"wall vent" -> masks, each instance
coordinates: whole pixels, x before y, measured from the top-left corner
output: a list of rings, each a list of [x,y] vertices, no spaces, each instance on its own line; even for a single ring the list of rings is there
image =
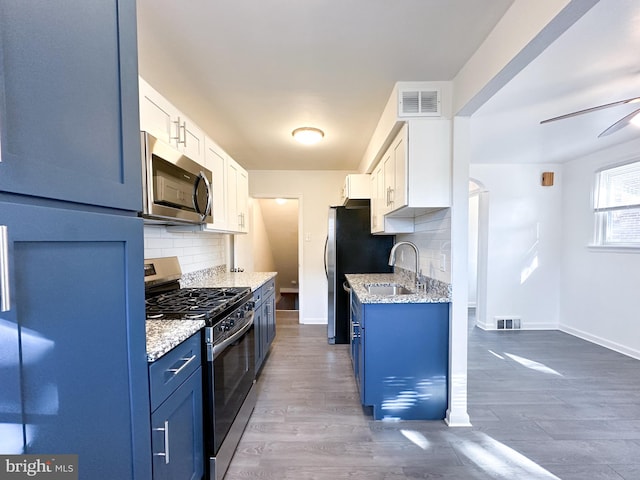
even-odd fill
[[[439,90],[399,90],[399,117],[441,116],[441,103]]]
[[[510,330],[521,329],[521,317],[494,317],[496,322],[496,330]]]

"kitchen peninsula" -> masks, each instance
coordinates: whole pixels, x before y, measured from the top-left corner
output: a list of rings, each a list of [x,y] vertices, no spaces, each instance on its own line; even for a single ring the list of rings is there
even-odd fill
[[[451,300],[450,285],[428,278],[423,289],[418,291],[407,275],[396,273],[392,274],[349,274],[345,276],[351,288],[351,357],[362,406],[372,407],[374,420],[432,420],[445,418],[448,402],[449,309]],[[402,287],[406,293],[382,295],[368,292],[371,287],[390,286]]]

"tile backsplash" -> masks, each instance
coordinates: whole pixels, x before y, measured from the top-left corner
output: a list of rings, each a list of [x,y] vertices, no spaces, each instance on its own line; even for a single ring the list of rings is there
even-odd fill
[[[145,258],[151,258],[177,256],[183,273],[187,273],[215,267],[222,267],[225,271],[227,266],[226,241],[227,234],[200,232],[180,232],[167,230],[166,226],[144,225],[144,252]]]

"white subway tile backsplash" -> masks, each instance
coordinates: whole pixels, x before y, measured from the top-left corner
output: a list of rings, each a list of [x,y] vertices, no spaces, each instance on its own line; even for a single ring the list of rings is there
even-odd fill
[[[177,256],[183,273],[187,273],[214,267],[227,266],[224,234],[197,232],[177,232],[169,231],[163,226],[148,225],[144,227],[144,254],[146,258]]]
[[[417,217],[414,221],[415,233],[395,236],[397,241],[410,241],[417,245],[420,252],[419,267],[424,275],[446,283],[451,283],[451,214],[450,209],[443,209]],[[413,255],[405,255],[404,260],[400,266],[409,270],[414,270]]]

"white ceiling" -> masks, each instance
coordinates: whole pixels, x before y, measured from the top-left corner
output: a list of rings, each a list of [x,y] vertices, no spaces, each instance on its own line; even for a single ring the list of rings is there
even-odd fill
[[[347,0],[278,0],[212,1],[138,0],[139,60],[141,75],[189,116],[247,169],[356,169],[395,82],[414,80],[452,80],[511,4],[512,0]],[[634,105],[625,105],[545,125],[538,124],[543,119],[640,94],[640,0],[602,0],[472,116],[472,162],[561,162],[638,137],[638,130],[630,126],[606,138],[596,138],[601,131],[634,109]],[[306,124],[324,129],[326,139],[313,149],[293,143],[290,131]]]
[[[640,2],[636,0],[602,0],[596,5],[475,113],[472,118],[472,163],[561,163],[610,146],[639,138],[640,130],[632,125],[606,137],[598,138],[599,134],[616,121],[639,107],[638,103],[619,106],[543,125],[538,123],[545,119],[603,104],[634,97],[640,96]]]
[[[246,169],[307,169],[356,170],[395,82],[415,80],[451,80],[502,16],[513,0],[198,0],[137,0],[140,74],[202,128]],[[313,149],[292,142],[291,132],[294,128],[307,125],[319,127],[327,133],[324,141]]]

